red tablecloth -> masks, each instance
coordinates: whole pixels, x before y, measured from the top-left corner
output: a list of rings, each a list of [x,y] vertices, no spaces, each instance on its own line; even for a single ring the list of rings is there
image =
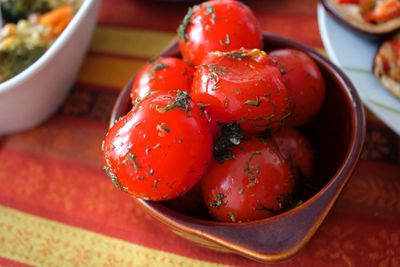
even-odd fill
[[[75,85],[66,101],[56,114],[43,124],[26,132],[0,137],[0,265],[9,266],[37,265],[42,266],[215,266],[220,265],[259,266],[260,264],[235,255],[212,251],[180,238],[171,232],[167,227],[148,215],[128,195],[116,190],[103,171],[100,156],[100,143],[106,131],[111,109],[119,91],[140,66],[160,51],[174,36],[176,27],[186,12],[188,4],[130,0],[104,0],[97,29],[92,44]],[[367,138],[360,163],[344,192],[314,237],[301,253],[281,266],[400,266],[400,138],[369,113]],[[247,1],[260,21],[263,29],[294,39],[323,51],[316,18],[316,0]]]

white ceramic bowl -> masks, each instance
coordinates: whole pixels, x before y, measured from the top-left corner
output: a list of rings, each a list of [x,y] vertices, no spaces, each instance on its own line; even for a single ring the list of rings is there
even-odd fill
[[[59,37],[39,59],[18,75],[0,84],[0,134],[5,134],[17,132],[31,128],[41,123],[54,113],[65,98],[74,82],[80,66],[89,46],[92,35],[96,25],[98,11],[100,4],[100,0],[84,0],[80,8],[72,20],[64,31]]]

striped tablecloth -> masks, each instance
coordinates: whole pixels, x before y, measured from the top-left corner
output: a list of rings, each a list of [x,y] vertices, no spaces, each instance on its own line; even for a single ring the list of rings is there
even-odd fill
[[[97,28],[91,46],[74,87],[62,107],[48,121],[36,128],[22,133],[0,137],[0,266],[226,266],[257,266],[262,265],[238,256],[212,251],[182,239],[174,234],[165,226],[148,215],[127,195],[115,189],[103,171],[100,156],[100,143],[106,131],[111,109],[118,93],[140,66],[161,51],[175,35],[175,29],[186,12],[188,4],[132,0],[104,0]],[[354,175],[337,203],[312,240],[298,256],[278,266],[400,266],[400,138],[369,113],[367,138],[362,157]],[[323,52],[316,19],[316,1],[270,0],[266,1],[246,1],[253,9],[265,30],[286,36],[311,46]]]

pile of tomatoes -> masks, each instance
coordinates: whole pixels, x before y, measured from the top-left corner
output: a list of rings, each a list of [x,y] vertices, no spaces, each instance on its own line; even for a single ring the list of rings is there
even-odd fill
[[[265,218],[281,212],[291,207],[295,201],[294,195],[302,183],[309,183],[313,177],[313,153],[307,140],[294,128],[311,120],[318,112],[323,102],[325,91],[324,81],[320,71],[311,58],[300,51],[286,49],[264,52],[261,29],[251,10],[241,2],[230,0],[212,0],[193,7],[188,12],[178,29],[179,42],[182,59],[171,57],[160,58],[144,66],[136,77],[131,90],[133,108],[108,131],[102,147],[105,170],[117,187],[136,197],[151,200],[168,200],[184,195],[197,184],[201,189],[204,202],[215,219],[228,222],[241,222]]]

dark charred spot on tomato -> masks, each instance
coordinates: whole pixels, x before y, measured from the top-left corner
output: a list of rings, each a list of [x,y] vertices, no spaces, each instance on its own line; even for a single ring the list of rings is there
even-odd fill
[[[255,100],[247,100],[243,103],[245,104],[257,107],[260,105],[261,101],[257,95]]]
[[[132,164],[133,164],[135,171],[136,172],[138,172],[141,167],[138,163],[136,157],[136,155],[132,153],[128,152],[127,155],[127,157]]]
[[[211,16],[210,20],[212,24],[215,24],[216,20],[217,19],[215,10],[213,6],[207,4],[205,5],[206,9],[206,12],[204,12],[208,15],[212,15]]]
[[[104,169],[106,173],[115,187],[123,191],[126,191],[128,188],[121,185],[119,182],[117,177],[109,168],[105,167],[104,168]]]
[[[178,90],[177,92],[176,90],[176,98],[175,96],[172,100],[174,101],[172,103],[162,108],[160,108],[157,110],[161,113],[163,113],[173,109],[178,108],[186,112],[190,111],[192,107],[191,106],[190,96],[187,92]]]
[[[254,169],[256,169],[255,164],[251,165],[251,162],[255,156],[259,156],[263,154],[262,153],[261,151],[254,151],[250,156],[248,160],[246,161],[246,165],[244,170],[247,176],[249,177],[250,181],[255,181],[259,172],[259,171],[256,170],[256,175],[253,170]]]
[[[229,160],[234,158],[234,154],[232,152],[229,148],[238,145],[243,141],[244,137],[244,132],[237,123],[232,122],[224,124],[219,123],[220,129],[216,139],[213,151],[213,156],[215,160],[219,163],[223,163],[224,161]]]
[[[227,32],[225,39],[219,41],[220,44],[222,45],[226,45],[226,46],[230,45],[231,42],[229,34]]]
[[[226,204],[226,202],[224,202],[225,195],[222,193],[217,193],[216,195],[216,199],[214,201],[210,202],[210,207],[215,208],[222,207],[220,206],[225,206]]]
[[[230,219],[232,222],[236,222],[236,217],[233,212],[228,212],[228,215]]]
[[[191,22],[191,20],[193,16],[193,9],[197,8],[196,6],[192,8],[189,8],[183,20],[179,26],[177,30],[178,37],[184,42],[187,42],[188,38],[188,35],[187,30]]]
[[[171,132],[171,128],[165,123],[161,123],[157,125],[156,128],[160,133],[165,134],[166,134]]]

